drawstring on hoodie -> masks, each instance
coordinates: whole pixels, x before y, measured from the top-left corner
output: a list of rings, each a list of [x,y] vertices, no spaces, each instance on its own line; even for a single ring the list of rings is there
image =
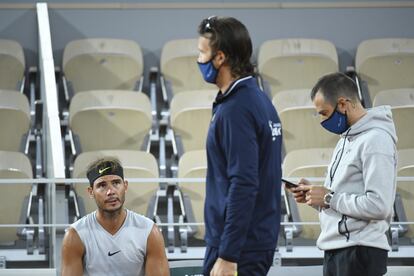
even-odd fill
[[[344,150],[346,141],[346,139],[351,129],[350,127],[345,134],[344,139],[344,140],[341,151],[336,154],[335,159],[330,170],[330,188],[332,185],[333,179],[343,155]],[[347,226],[346,221],[347,221],[347,217],[346,215],[342,215],[342,219],[338,222],[338,230],[339,234],[344,236],[346,237],[346,241],[348,242],[350,237],[350,233]],[[345,231],[342,231],[342,225],[344,225]],[[337,162],[336,166],[334,168],[334,164]],[[339,155],[339,160],[338,158],[338,154]],[[333,167],[334,169],[332,172]]]

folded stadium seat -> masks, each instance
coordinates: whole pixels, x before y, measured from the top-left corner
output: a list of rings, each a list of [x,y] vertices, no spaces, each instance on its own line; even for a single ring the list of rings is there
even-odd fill
[[[80,148],[82,152],[91,151],[112,149],[110,150],[121,149],[140,150],[151,127],[152,122],[150,101],[146,95],[140,92],[125,91],[119,90],[96,90],[76,94],[72,99],[69,112],[69,123],[72,131],[79,139]]]
[[[134,41],[129,40],[102,38],[96,38],[94,39],[84,39],[72,41],[67,44],[64,50],[62,65],[64,74],[66,78],[72,85],[74,94],[81,91],[108,89],[121,90],[135,90],[137,83],[141,79],[140,87],[142,87],[143,59],[140,46]]]
[[[270,40],[263,43],[259,49],[258,60],[258,70],[261,78],[267,83],[263,85],[265,90],[270,89],[270,93],[272,97],[279,92],[294,89],[301,89],[312,88],[319,78],[326,74],[338,71],[338,58],[335,46],[330,42],[325,40],[311,39],[280,39],[278,40]]]
[[[374,39],[364,41],[359,45],[357,49],[355,62],[356,70],[362,80],[366,82],[368,87],[371,100],[374,101],[378,92],[386,90],[402,88],[414,88],[414,80],[413,76],[414,68],[414,39]]]
[[[162,76],[162,83],[164,95],[168,95],[169,100],[175,95],[181,92],[205,89],[211,90],[212,89],[216,89],[215,85],[209,84],[204,81],[198,67],[197,60],[199,54],[198,49],[198,39],[180,39],[176,40],[171,40],[164,45],[161,55],[160,65]]]
[[[182,182],[178,184],[184,196],[184,205],[186,216],[188,222],[193,222],[204,223],[204,210],[205,192],[206,186],[205,182],[198,182],[190,183]],[[205,150],[195,150],[184,153],[179,162],[178,171],[178,178],[205,178],[207,170],[207,158]],[[205,229],[203,225],[198,227],[191,227],[190,233],[194,233],[194,237],[198,239],[204,239]],[[191,207],[189,204],[188,198],[191,203]]]
[[[25,139],[30,127],[30,113],[28,100],[26,96],[18,92],[9,90],[0,90],[0,150],[21,152],[24,149]]]
[[[89,164],[100,158],[107,157],[115,157],[120,161],[124,169],[124,176],[127,180],[130,178],[158,178],[159,176],[157,161],[153,155],[147,152],[130,150],[108,150],[104,151],[82,152],[76,159],[74,163],[73,178],[86,178],[86,171]],[[146,182],[142,183],[129,183],[126,195],[125,207],[153,219],[153,214],[146,212],[152,209],[148,207],[151,197],[155,195],[159,187],[158,182]],[[75,184],[74,187],[78,197],[82,198],[85,206],[86,213],[89,213],[97,209],[95,201],[89,197],[87,190],[88,184],[84,183],[82,184]]]
[[[188,92],[175,95],[171,103],[171,126],[174,131],[175,135],[178,135],[181,141],[183,148],[183,152],[188,152],[188,151],[205,149],[205,145],[207,133],[211,118],[212,110],[212,104],[217,94],[217,90],[198,90],[194,91],[188,91]]]
[[[404,221],[404,220],[412,222],[414,221],[414,181],[400,181],[397,185],[397,192],[401,198],[402,203],[404,208],[405,218],[399,218],[400,221]],[[411,149],[398,150],[398,166],[397,177],[410,177],[414,178],[414,148]],[[404,236],[410,238],[414,241],[414,225],[412,224],[407,226],[407,231]]]
[[[296,150],[285,156],[282,168],[283,168],[283,174],[285,178],[299,178],[320,177],[325,178],[327,173],[327,169],[330,162],[333,151],[333,148],[311,148],[313,149]],[[291,218],[292,221],[309,222],[319,222],[318,211],[305,204],[297,204],[290,192],[286,192],[286,194],[290,208]],[[320,225],[304,225],[295,229],[293,235],[294,236],[298,236],[305,239],[316,240],[320,233]],[[311,184],[323,185],[323,182],[318,182],[312,181]]]
[[[0,39],[0,89],[13,90],[21,90],[20,87],[23,80],[25,67],[25,62],[23,50],[22,46],[17,42],[12,40]]]
[[[28,213],[24,208],[25,198],[30,195],[32,184],[9,184],[5,185],[1,185],[2,191],[0,194],[1,207],[0,208],[0,224],[15,224],[28,223],[20,220]],[[32,168],[30,161],[23,153],[6,151],[0,151],[0,179],[33,179]],[[17,240],[17,228],[0,228],[0,244],[11,243]]]
[[[398,149],[409,149],[414,148],[414,132],[413,128],[414,108],[414,88],[410,89],[395,89],[382,91],[378,93],[374,100],[374,106],[385,105],[390,105],[392,109],[392,114],[396,129],[398,139],[397,146]]]
[[[297,90],[281,91],[274,96],[272,101],[278,112],[282,124],[284,144],[286,155],[293,151],[314,148],[333,148],[339,139],[337,135],[332,134],[323,129],[320,123],[320,119],[310,99],[310,90],[302,89],[304,90]]]

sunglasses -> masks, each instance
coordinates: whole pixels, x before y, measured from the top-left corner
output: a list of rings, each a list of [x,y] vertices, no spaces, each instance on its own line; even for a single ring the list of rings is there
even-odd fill
[[[213,30],[213,26],[212,26],[214,23],[217,17],[218,16],[212,16],[208,17],[205,21],[205,23],[204,28],[205,32],[211,32]]]

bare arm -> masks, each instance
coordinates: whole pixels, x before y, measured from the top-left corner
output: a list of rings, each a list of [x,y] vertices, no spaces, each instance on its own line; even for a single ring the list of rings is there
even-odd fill
[[[61,276],[83,276],[83,268],[82,259],[85,251],[84,246],[77,232],[73,228],[69,228],[64,237],[62,245],[62,259],[61,272],[62,270]]]
[[[170,275],[168,263],[165,251],[163,236],[162,235],[155,224],[154,224],[147,241],[147,253],[146,258],[145,271],[147,276],[168,276]]]

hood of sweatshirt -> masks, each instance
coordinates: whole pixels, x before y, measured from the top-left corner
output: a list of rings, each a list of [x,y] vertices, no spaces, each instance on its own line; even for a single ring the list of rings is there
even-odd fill
[[[397,137],[395,128],[394,123],[392,117],[391,106],[378,106],[367,110],[367,114],[365,115],[353,125],[351,126],[347,135],[349,137],[355,136],[367,131],[375,128],[383,130],[391,136],[395,145],[397,142]],[[346,132],[341,135],[342,139],[346,134]]]

